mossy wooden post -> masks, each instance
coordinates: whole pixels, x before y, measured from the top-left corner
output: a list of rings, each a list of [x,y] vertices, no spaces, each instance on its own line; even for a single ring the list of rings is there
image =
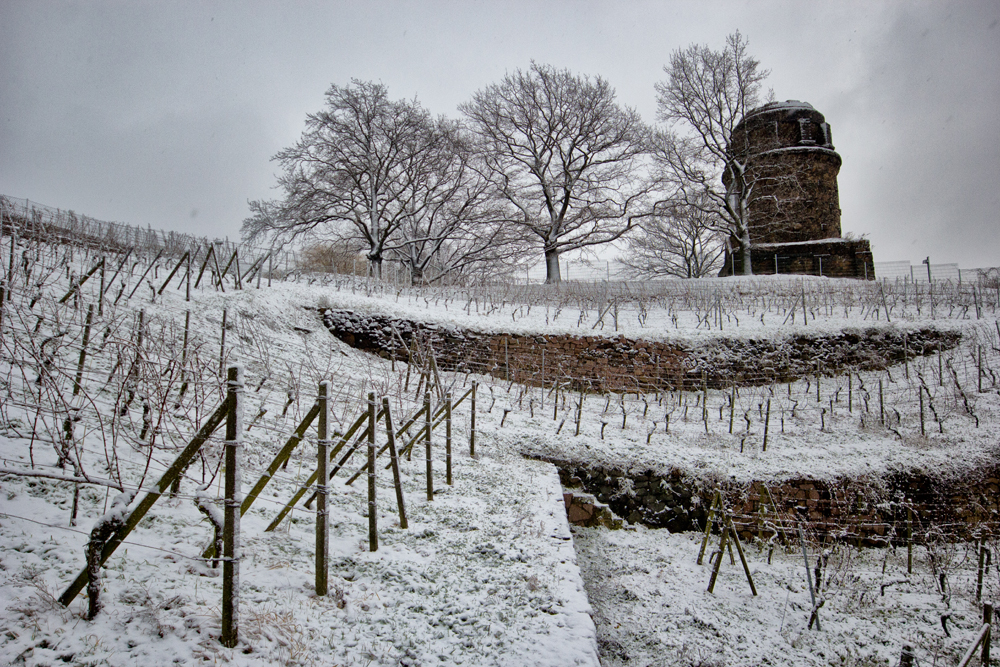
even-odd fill
[[[239,600],[240,527],[241,482],[242,434],[243,370],[241,366],[231,366],[227,372],[228,398],[228,411],[226,420],[225,461],[225,505],[223,543],[223,587],[221,644],[228,648],[234,648],[238,642]]]
[[[431,441],[432,425],[432,416],[430,396],[430,392],[425,392],[424,397],[425,427],[424,431],[426,459],[426,481],[427,501],[433,501],[433,492],[432,449]]]
[[[392,469],[393,479],[399,515],[400,528],[404,529],[408,528],[408,524],[405,511],[404,499],[399,471],[397,453],[395,443],[395,436],[392,423],[388,397],[383,397],[383,410],[385,417],[386,428],[388,441],[387,444],[390,454],[390,465]]]
[[[709,585],[707,591],[710,593],[714,593],[714,587],[721,567],[721,563],[728,543],[729,530],[730,530],[728,522],[723,527],[720,543],[720,547],[719,554],[715,561],[710,579]]]
[[[371,391],[368,396],[367,458],[368,480],[368,502],[369,546],[370,553],[378,550],[377,511],[375,462],[376,458],[375,450],[377,418],[376,411],[375,394]]]
[[[700,548],[697,560],[698,565],[702,565],[704,555],[711,533],[711,528],[716,511],[721,512],[722,506],[721,491],[716,489],[706,520],[705,531],[704,537]]]
[[[469,439],[470,457],[475,458],[475,443],[476,421],[476,398],[478,386],[478,382],[473,380],[472,385],[470,416],[470,428]]]
[[[328,519],[329,513],[327,501],[329,492],[327,466],[330,444],[328,437],[329,393],[329,381],[321,381],[319,385],[318,401],[317,442],[317,487],[315,569],[315,587],[317,596],[325,596],[328,591],[328,564],[329,530]]]
[[[452,470],[452,393],[447,391],[445,399],[445,421],[446,443],[446,485],[453,485]]]
[[[75,396],[80,393],[82,386],[82,379],[89,341],[94,310],[93,304],[89,304],[87,312],[78,365],[76,376],[74,382],[72,395]],[[2,292],[0,292],[0,297],[2,297]]]

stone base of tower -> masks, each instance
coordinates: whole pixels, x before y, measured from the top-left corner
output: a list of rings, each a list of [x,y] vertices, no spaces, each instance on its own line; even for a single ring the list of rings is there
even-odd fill
[[[821,240],[786,243],[759,244],[751,247],[752,272],[756,275],[791,274],[874,280],[875,275],[872,251],[868,239],[849,239],[834,238]],[[720,276],[742,275],[742,256],[737,252],[731,254],[727,252]]]

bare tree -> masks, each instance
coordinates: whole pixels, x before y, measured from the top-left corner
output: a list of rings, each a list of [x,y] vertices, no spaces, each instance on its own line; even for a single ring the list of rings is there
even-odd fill
[[[305,132],[295,145],[280,152],[274,158],[284,168],[278,182],[285,194],[283,201],[250,201],[253,215],[243,222],[242,232],[249,239],[270,236],[290,240],[303,234],[322,232],[331,225],[348,224],[365,243],[372,273],[380,276],[386,245],[407,219],[407,192],[412,186],[412,176],[405,167],[424,151],[432,149],[435,135],[427,129],[432,125],[430,114],[415,101],[390,101],[385,85],[353,80],[349,86],[332,85],[326,94],[326,109],[307,116]]]
[[[475,93],[471,102],[459,106],[478,135],[486,172],[499,198],[506,206],[508,222],[524,230],[525,236],[541,242],[549,283],[560,282],[559,257],[562,253],[614,241],[626,233],[643,210],[649,186],[642,169],[647,150],[647,130],[635,110],[617,105],[613,88],[604,79],[573,75],[570,71],[533,63],[527,72],[519,70]]]
[[[522,245],[504,222],[502,212],[491,193],[490,183],[482,174],[483,168],[469,136],[456,121],[440,118],[427,130],[434,134],[429,149],[410,156],[402,168],[409,176],[404,195],[403,220],[396,235],[386,246],[391,256],[408,267],[413,284],[432,283],[449,276],[465,274],[480,265],[503,273],[504,267],[523,256]]]
[[[664,69],[668,80],[656,84],[660,119],[668,124],[669,128],[654,135],[655,154],[664,178],[674,184],[685,204],[720,214],[737,244],[744,275],[751,275],[749,210],[758,178],[749,162],[750,154],[747,146],[732,146],[730,142],[735,127],[750,110],[773,98],[773,93],[763,94],[763,83],[769,74],[747,51],[748,41],[738,31],[726,37],[726,47],[721,51],[715,51],[704,45],[692,45],[674,52]]]
[[[700,278],[715,274],[719,269],[724,250],[724,222],[716,212],[707,210],[707,206],[698,207],[679,202],[669,202],[657,207],[657,214],[643,219],[639,224],[640,230],[629,237],[627,251],[620,261],[628,267],[627,272],[638,278],[674,277],[687,278]]]

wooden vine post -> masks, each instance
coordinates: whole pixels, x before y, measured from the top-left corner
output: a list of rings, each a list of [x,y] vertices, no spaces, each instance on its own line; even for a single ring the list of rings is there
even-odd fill
[[[375,463],[376,455],[375,435],[377,422],[375,394],[371,391],[368,396],[367,460],[368,486],[369,551],[374,552],[378,550],[377,511]]]
[[[447,391],[445,399],[445,425],[446,447],[446,484],[453,485],[452,470],[452,393]]]
[[[223,541],[223,587],[221,644],[228,648],[234,648],[238,641],[239,611],[240,515],[241,495],[241,472],[243,419],[242,412],[244,376],[242,366],[230,366],[227,372],[227,406],[225,451],[225,505]]]
[[[430,396],[430,392],[425,392],[424,397],[425,429],[424,435],[425,439],[426,465],[426,489],[428,501],[433,501],[433,489],[432,452],[431,438],[432,428],[432,416]]]
[[[328,591],[329,528],[328,521],[328,495],[329,491],[327,471],[327,463],[330,457],[329,453],[330,443],[328,436],[329,398],[329,381],[323,381],[319,383],[317,434],[317,483],[315,573],[315,588],[317,596],[325,596]]]
[[[476,417],[476,398],[478,385],[478,381],[473,381],[472,384],[470,419],[469,447],[471,459],[475,457],[475,445]]]
[[[397,451],[395,445],[395,435],[393,429],[388,397],[383,397],[383,409],[385,416],[385,420],[388,440],[387,444],[390,454],[390,464],[392,471],[399,515],[400,528],[407,529],[408,525],[405,511],[405,507],[398,464]]]
[[[75,396],[80,393],[82,386],[82,379],[87,353],[87,349],[89,342],[94,310],[94,304],[89,304],[86,318],[76,376],[74,382],[72,395]],[[0,297],[2,297],[2,292],[0,292]]]

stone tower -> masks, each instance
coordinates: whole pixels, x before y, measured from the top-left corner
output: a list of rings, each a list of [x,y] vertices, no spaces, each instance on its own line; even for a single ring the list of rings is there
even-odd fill
[[[873,260],[868,240],[841,238],[841,216],[837,178],[842,162],[841,156],[834,149],[831,129],[824,116],[807,103],[792,100],[766,104],[749,112],[734,129],[727,149],[746,165],[753,191],[748,204],[752,267],[755,274],[789,273],[874,279]],[[741,256],[726,255],[726,263],[720,275],[741,274]],[[728,190],[735,185],[727,172],[722,179]]]

